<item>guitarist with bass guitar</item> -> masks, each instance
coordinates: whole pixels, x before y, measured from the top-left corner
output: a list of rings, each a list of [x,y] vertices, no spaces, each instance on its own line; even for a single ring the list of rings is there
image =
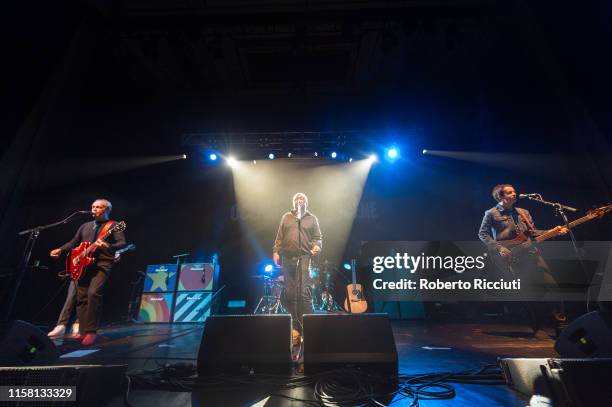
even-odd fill
[[[528,240],[547,232],[536,228],[529,211],[514,206],[518,198],[514,187],[509,184],[501,184],[495,186],[492,191],[492,195],[497,205],[485,212],[478,234],[479,239],[494,253],[498,253],[503,261],[498,263],[506,265],[506,271],[510,272],[516,277],[538,281],[548,287],[554,289],[558,286],[547,264],[534,245],[516,255],[502,243],[524,236]],[[563,303],[554,303],[552,314],[554,322],[557,327],[566,321]],[[538,320],[529,306],[532,315],[534,336],[541,329]],[[554,230],[557,235],[562,235],[568,232],[567,227],[557,226]],[[536,270],[536,275],[531,274]]]
[[[111,271],[115,257],[115,252],[126,246],[126,240],[123,231],[125,224],[121,227],[115,222],[109,219],[112,208],[111,202],[105,199],[97,199],[92,203],[91,212],[94,220],[85,223],[80,226],[72,240],[60,247],[50,252],[51,257],[56,258],[60,256],[63,251],[73,251],[69,261],[75,262],[76,257],[74,253],[79,249],[86,248],[87,257],[93,259],[78,277],[73,272],[71,276],[76,286],[77,306],[77,315],[80,325],[80,333],[78,338],[82,339],[82,345],[87,346],[95,342],[101,311],[103,291]]]

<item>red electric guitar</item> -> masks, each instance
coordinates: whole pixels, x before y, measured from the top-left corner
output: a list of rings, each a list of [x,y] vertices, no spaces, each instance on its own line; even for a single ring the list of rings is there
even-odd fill
[[[67,259],[66,268],[72,281],[77,281],[82,275],[87,266],[94,261],[93,254],[97,248],[92,242],[81,242],[79,246],[71,250],[70,254]],[[104,241],[113,233],[125,230],[126,226],[125,221],[121,221],[114,224],[104,232],[102,236],[98,236],[98,238]]]

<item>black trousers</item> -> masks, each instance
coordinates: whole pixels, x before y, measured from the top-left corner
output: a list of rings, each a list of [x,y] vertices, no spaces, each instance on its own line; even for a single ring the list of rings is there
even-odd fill
[[[528,281],[531,286],[537,287],[544,292],[549,291],[553,292],[559,288],[559,286],[544,258],[538,253],[522,255],[518,260],[518,263],[512,267],[513,274],[524,281]],[[552,319],[552,324],[555,325],[559,322],[555,319],[554,314],[565,314],[565,306],[563,301],[537,302],[530,301],[526,304],[531,315],[532,323],[532,328],[536,329],[540,328],[543,324],[541,313],[546,313],[550,315],[546,319]]]
[[[286,306],[292,317],[293,323],[293,327],[302,333],[302,328],[303,314],[308,313],[312,313],[312,309],[311,296],[309,287],[310,281],[309,273],[310,259],[310,255],[304,255],[300,256],[282,256],[282,264],[284,268]],[[301,306],[299,308],[297,287],[298,285],[298,260],[300,263],[301,277],[302,281],[301,294]]]
[[[88,267],[83,276],[78,280],[77,287],[77,316],[79,320],[80,328],[80,332],[85,333],[95,333],[98,328],[101,312],[104,288],[109,277],[112,265],[110,264],[96,264],[98,265]]]
[[[70,280],[68,284],[68,290],[66,299],[63,307],[58,318],[57,325],[67,325],[71,317],[77,301],[77,294],[76,296],[77,289],[76,284]]]

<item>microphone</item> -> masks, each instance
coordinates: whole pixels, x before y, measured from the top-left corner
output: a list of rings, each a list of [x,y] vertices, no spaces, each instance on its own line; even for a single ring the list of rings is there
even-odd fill
[[[519,194],[518,198],[521,199],[526,199],[534,197],[536,198],[540,198],[541,196],[540,194],[536,193],[530,193],[528,194]]]
[[[298,220],[300,220],[302,219],[304,215],[305,209],[303,204],[299,204],[301,205],[298,205],[297,216]]]
[[[90,211],[84,211],[80,210],[82,211],[77,211],[77,213],[84,214],[89,214],[92,212]]]

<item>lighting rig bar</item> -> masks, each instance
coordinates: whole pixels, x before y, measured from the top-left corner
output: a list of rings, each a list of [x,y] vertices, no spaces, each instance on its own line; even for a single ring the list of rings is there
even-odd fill
[[[242,132],[220,133],[185,133],[182,137],[182,143],[184,147],[197,147],[226,154],[231,154],[241,159],[254,159],[267,157],[271,153],[280,158],[307,158],[311,159],[329,157],[332,152],[336,151],[340,154],[347,155],[371,135],[367,135],[363,132],[351,131],[296,132]]]

